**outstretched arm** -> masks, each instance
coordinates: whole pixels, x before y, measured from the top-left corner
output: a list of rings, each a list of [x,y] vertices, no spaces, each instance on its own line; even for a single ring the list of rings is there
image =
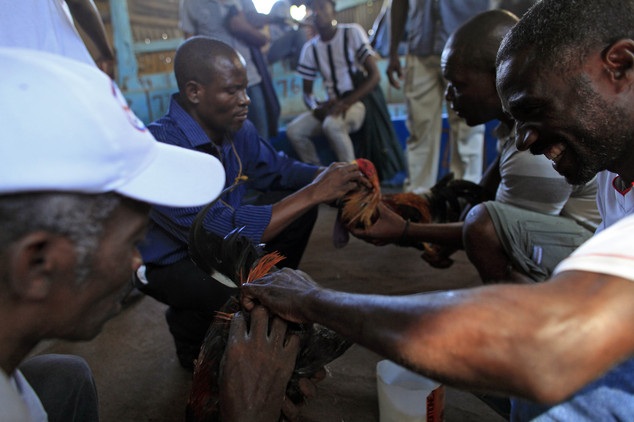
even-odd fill
[[[413,242],[429,242],[453,248],[463,249],[462,233],[464,225],[463,222],[429,224],[417,223],[408,223],[400,216],[383,204],[379,204],[378,209],[378,219],[372,226],[365,228],[352,228],[351,233],[355,236],[371,243],[380,244],[386,244],[390,243],[401,244],[405,244]]]
[[[87,35],[94,44],[99,53],[99,57],[95,60],[98,67],[112,78],[114,78],[115,62],[115,57],[112,49],[107,39],[105,28],[100,15],[95,5],[89,0],[65,0],[72,15],[76,22]]]
[[[262,241],[266,242],[274,237],[293,221],[317,204],[334,202],[349,191],[357,187],[357,183],[360,179],[361,175],[356,164],[344,163],[332,163],[328,168],[320,172],[310,184],[285,198],[273,205],[271,219],[262,236]]]
[[[300,271],[284,270],[242,287],[245,306],[253,306],[251,300],[256,300],[287,320],[298,322],[313,321],[324,325],[376,352],[429,377],[460,388],[497,392],[543,402],[556,402],[562,400],[634,352],[634,342],[630,322],[634,315],[634,282],[622,278],[595,273],[572,271],[562,273],[549,282],[532,285],[500,285],[455,291],[396,297],[344,293],[321,288]]]

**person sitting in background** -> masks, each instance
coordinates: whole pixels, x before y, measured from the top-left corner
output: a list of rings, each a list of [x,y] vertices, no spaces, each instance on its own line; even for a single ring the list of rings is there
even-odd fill
[[[338,161],[349,162],[355,160],[355,150],[350,134],[359,130],[364,123],[366,109],[361,99],[372,91],[379,83],[380,77],[374,54],[368,43],[367,35],[358,24],[338,24],[335,19],[335,4],[333,0],[313,0],[306,5],[312,12],[314,26],[318,32],[318,36],[304,44],[297,70],[303,81],[303,100],[310,111],[301,114],[288,124],[286,134],[294,150],[303,162],[319,165],[321,162],[312,139],[323,134],[328,140],[330,147]],[[327,100],[319,103],[313,95],[313,84],[321,73],[327,94]],[[356,86],[353,80],[353,73],[362,68],[367,76],[360,85]]]
[[[383,208],[381,221],[366,230],[357,230],[352,233],[369,240],[387,242],[432,242],[439,246],[436,250],[439,255],[424,253],[422,257],[435,266],[449,266],[448,256],[457,249],[464,249],[485,283],[507,280],[518,282],[542,281],[549,277],[557,264],[590,237],[601,220],[596,203],[597,184],[595,179],[583,185],[573,187],[555,171],[547,158],[516,150],[514,122],[504,111],[495,86],[495,60],[498,48],[504,36],[517,23],[517,18],[507,11],[493,10],[481,13],[469,20],[450,36],[443,51],[441,62],[444,76],[447,81],[446,100],[452,109],[472,127],[496,119],[501,122],[496,131],[499,138],[499,154],[479,182],[493,200],[475,206],[463,222],[440,224],[410,223],[407,227],[407,235],[403,235],[404,219]]]
[[[105,322],[121,311],[121,302],[131,288],[132,273],[142,264],[137,246],[144,238],[150,204],[193,207],[215,199],[225,182],[221,164],[212,156],[156,142],[141,122],[136,118],[111,80],[93,66],[53,54],[25,49],[0,48],[0,79],[3,139],[0,145],[0,367],[0,421],[92,422],[98,420],[97,390],[89,367],[81,357],[61,355],[43,355],[27,358],[41,339],[90,340],[100,333]],[[251,328],[238,318],[231,326],[231,337],[224,362],[222,418],[223,422],[245,420],[278,421],[283,407],[291,415],[294,409],[284,395],[298,349],[298,339],[290,335],[287,344],[267,342],[270,316],[261,308],[252,314]],[[272,337],[285,338],[286,323],[271,321]],[[250,389],[239,380],[257,378],[261,390]],[[206,184],[188,184],[192,177],[205,178]],[[242,363],[245,356],[250,359],[248,368]]]
[[[260,137],[247,117],[250,101],[246,91],[248,83],[244,60],[233,48],[223,42],[200,36],[188,39],[177,50],[174,61],[174,70],[179,89],[172,97],[167,115],[149,125],[150,131],[159,141],[217,156],[224,166],[227,187],[237,185],[233,191],[227,193],[213,206],[205,219],[204,228],[222,236],[244,225],[241,235],[258,244],[263,242],[267,251],[277,251],[287,258],[279,265],[297,268],[311,233],[317,214],[317,204],[333,202],[357,185],[360,175],[356,164],[334,163],[327,168],[302,163],[276,151],[269,143]],[[140,290],[169,305],[166,315],[170,330],[175,339],[179,360],[184,367],[193,369],[193,362],[215,313],[237,289],[223,286],[193,264],[188,255],[189,230],[201,207],[177,208],[155,205],[150,214],[151,221],[146,241],[140,248],[146,265],[138,278]],[[257,192],[284,191],[284,197],[272,204],[245,204],[247,188]],[[190,184],[206,183],[206,179],[193,176],[183,188]]]

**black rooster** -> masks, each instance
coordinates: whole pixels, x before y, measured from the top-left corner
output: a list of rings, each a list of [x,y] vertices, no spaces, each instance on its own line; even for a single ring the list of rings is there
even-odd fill
[[[205,230],[202,223],[213,202],[199,212],[190,232],[189,250],[191,258],[201,269],[225,284],[239,287],[243,283],[252,281],[270,272],[278,262],[284,258],[276,252],[264,256],[262,245],[255,245],[241,234],[243,227],[234,230],[226,236],[222,237]],[[192,388],[186,409],[186,420],[190,422],[219,421],[219,378],[220,364],[227,342],[230,323],[233,314],[240,310],[248,320],[249,313],[241,307],[239,298],[235,297],[228,300],[222,308],[208,330],[195,365]],[[305,398],[299,387],[299,378],[310,378],[324,366],[344,353],[353,344],[330,330],[317,324],[289,324],[289,332],[299,335],[301,344],[294,371],[286,391],[288,397],[295,403],[301,403]]]

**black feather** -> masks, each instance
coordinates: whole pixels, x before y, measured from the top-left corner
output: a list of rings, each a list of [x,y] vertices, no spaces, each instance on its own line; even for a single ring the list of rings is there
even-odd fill
[[[223,237],[204,229],[203,222],[213,203],[202,209],[197,216],[191,229],[189,251],[192,259],[202,270],[211,275],[220,272],[240,286],[240,273],[245,280],[249,272],[263,256],[263,245],[255,245],[248,239],[240,234],[245,227],[238,228]],[[191,392],[186,411],[186,420],[190,422],[219,421],[219,382],[220,364],[226,347],[229,330],[229,321],[218,316],[209,327],[196,364]],[[335,332],[317,324],[289,324],[287,332],[299,335],[300,341],[300,351],[297,358],[294,371],[287,387],[286,394],[294,403],[301,403],[305,397],[299,387],[299,379],[310,378],[325,365],[342,354],[353,344]],[[232,314],[240,310],[249,324],[249,312],[242,308],[237,297],[231,297],[219,311],[225,314]]]
[[[486,192],[483,187],[470,181],[459,179],[454,179],[454,174],[450,172],[441,178],[430,190],[430,194],[425,195],[430,204],[430,210],[434,222],[452,222],[459,221],[460,217],[466,206],[473,206],[488,199]]]

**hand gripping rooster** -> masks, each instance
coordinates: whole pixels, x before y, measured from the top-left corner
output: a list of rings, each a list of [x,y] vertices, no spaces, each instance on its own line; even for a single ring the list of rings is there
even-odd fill
[[[378,217],[377,207],[382,202],[406,220],[416,223],[438,223],[458,221],[462,212],[467,204],[474,205],[487,199],[487,195],[481,186],[466,180],[454,180],[452,172],[445,175],[436,185],[431,188],[429,193],[421,195],[409,193],[382,194],[377,172],[372,162],[366,159],[356,159],[359,169],[371,182],[371,188],[361,184],[358,189],[345,195],[339,203],[339,210],[333,234],[333,240],[336,247],[342,247],[346,245],[349,239],[349,229],[357,227],[370,227]],[[438,266],[447,265],[443,257],[438,255],[442,249],[435,245],[424,242],[409,242],[404,239],[403,245],[412,246],[424,251],[424,259],[431,263],[437,262]]]
[[[189,247],[190,256],[197,266],[217,280],[232,287],[239,287],[242,283],[250,282],[267,274],[284,258],[276,252],[264,255],[261,245],[255,245],[241,234],[243,227],[234,230],[226,236],[222,237],[205,230],[202,223],[213,202],[199,212],[190,231]],[[207,333],[195,365],[192,387],[186,410],[186,422],[208,422],[220,420],[219,395],[219,383],[220,365],[227,342],[231,319],[238,310],[248,318],[249,312],[242,308],[238,297],[233,297],[218,312]],[[297,358],[294,371],[287,387],[286,394],[294,403],[301,403],[305,397],[299,387],[299,379],[304,378],[311,378],[327,364],[341,355],[353,344],[331,330],[316,324],[289,324],[289,332],[296,334],[300,337],[300,351]]]

